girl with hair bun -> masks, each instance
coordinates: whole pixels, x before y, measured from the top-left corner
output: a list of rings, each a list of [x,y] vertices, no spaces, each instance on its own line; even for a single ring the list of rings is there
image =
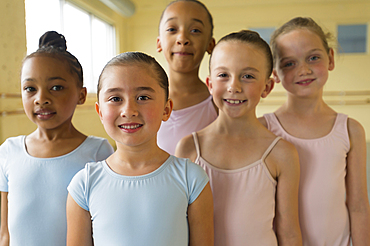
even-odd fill
[[[298,199],[299,167],[298,154],[293,145],[269,132],[258,120],[256,116],[256,108],[261,98],[265,98],[273,88],[274,82],[270,76],[272,72],[272,55],[268,45],[255,31],[243,30],[239,32],[229,34],[220,39],[212,53],[210,60],[210,74],[206,80],[207,85],[215,103],[219,109],[219,115],[217,119],[205,128],[182,139],[176,147],[176,156],[188,158],[203,167],[209,177],[213,195],[214,209],[214,226],[215,246],[276,245],[298,246],[302,245],[298,217]]]
[[[67,187],[72,178],[87,162],[103,160],[109,156],[113,151],[107,140],[91,136],[86,136],[77,130],[71,122],[76,106],[84,103],[86,98],[86,89],[83,85],[83,71],[78,59],[66,50],[66,41],[64,36],[54,31],[48,31],[40,38],[39,49],[25,58],[22,65],[21,80],[22,100],[25,112],[28,118],[37,125],[37,129],[29,135],[8,138],[0,147],[0,175],[1,209],[0,245],[21,245],[36,246],[45,245],[62,246],[66,245],[66,233],[67,229],[66,216]]]

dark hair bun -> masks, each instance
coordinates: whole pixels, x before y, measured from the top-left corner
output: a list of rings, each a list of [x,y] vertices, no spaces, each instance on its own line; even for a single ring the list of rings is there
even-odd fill
[[[61,50],[66,51],[67,47],[66,44],[66,40],[64,36],[55,31],[48,31],[41,36],[39,40],[39,48],[43,48],[50,47],[57,48]]]

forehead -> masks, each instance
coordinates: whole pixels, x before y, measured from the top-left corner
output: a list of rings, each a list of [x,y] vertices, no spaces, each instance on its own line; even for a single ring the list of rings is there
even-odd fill
[[[321,39],[318,35],[311,31],[307,29],[296,29],[286,33],[280,35],[277,39],[278,54],[280,54],[291,51],[292,52],[300,52],[313,49],[318,49],[325,50],[323,43]]]
[[[59,59],[52,56],[44,55],[38,55],[26,59],[23,64],[21,74],[21,76],[28,76],[34,74],[36,74],[48,76],[55,74],[72,75],[67,62]]]
[[[205,24],[203,25],[208,25],[210,28],[210,23],[208,14],[204,7],[199,4],[195,2],[185,1],[178,1],[180,2],[175,2],[168,6],[164,12],[162,18],[160,25],[161,23],[161,25],[169,21],[170,20],[177,20],[186,17],[187,20],[200,20]]]
[[[260,66],[266,67],[267,61],[266,55],[261,48],[253,44],[240,41],[232,40],[224,41],[216,45],[216,46],[212,54],[211,61],[211,69],[217,66],[221,66],[224,64],[230,66],[243,66],[247,65]],[[232,57],[234,59],[229,59]]]
[[[160,87],[158,79],[153,70],[149,66],[145,66],[140,64],[133,64],[129,65],[113,65],[106,68],[103,73],[101,78],[101,82],[102,92],[106,89],[110,87],[121,87],[126,89],[147,86],[154,88],[158,88],[154,90],[156,91]]]

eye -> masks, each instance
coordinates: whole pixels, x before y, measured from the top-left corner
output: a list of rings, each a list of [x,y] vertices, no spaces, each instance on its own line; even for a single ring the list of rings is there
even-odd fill
[[[56,85],[52,87],[51,90],[55,91],[59,91],[63,89],[65,87],[58,85]]]
[[[139,101],[145,101],[151,99],[147,96],[140,96],[136,99]]]
[[[320,57],[316,55],[309,57],[309,61],[316,61],[320,59]]]
[[[168,28],[165,30],[168,32],[172,32],[176,31],[176,29],[172,27]]]
[[[229,76],[225,73],[220,73],[216,76],[218,77],[223,78],[225,78]]]
[[[115,97],[110,97],[108,100],[108,101],[113,102],[117,102],[122,101],[122,99],[118,97],[114,96]]]
[[[192,28],[191,33],[200,33],[202,32],[198,29],[193,29]]]
[[[33,87],[29,86],[28,86],[24,88],[24,91],[29,92],[33,92],[37,90]]]
[[[245,74],[243,77],[243,78],[248,79],[254,79],[255,77],[253,75],[249,74]]]
[[[294,65],[294,62],[287,62],[283,64],[283,67],[290,67]]]

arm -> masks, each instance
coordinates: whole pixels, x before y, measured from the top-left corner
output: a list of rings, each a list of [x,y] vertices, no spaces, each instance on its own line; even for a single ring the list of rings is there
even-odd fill
[[[93,246],[92,231],[92,225],[90,213],[79,206],[73,199],[70,194],[68,194],[67,203],[67,246]]]
[[[214,235],[213,212],[213,198],[209,182],[198,197],[193,203],[189,205],[188,210],[189,234],[190,234],[189,241],[189,246],[214,246]]]
[[[350,149],[347,155],[347,164],[346,187],[346,193],[347,205],[349,213],[351,233],[353,245],[357,246],[360,245],[370,245],[370,210],[367,192],[366,173],[366,146],[365,133],[363,127],[356,121],[352,119],[348,119],[348,127],[350,142]]]
[[[278,244],[282,246],[285,245],[291,246],[302,245],[301,233],[299,224],[298,205],[299,175],[300,177],[299,159],[297,151],[293,145],[281,139],[267,158],[265,162],[272,161],[276,163],[276,177],[277,181],[276,202],[276,213],[275,218],[276,228],[276,232],[278,240]]]
[[[7,195],[8,197],[8,192],[1,192],[1,218],[0,237],[0,246],[9,246],[9,240],[8,221],[8,202]]]

